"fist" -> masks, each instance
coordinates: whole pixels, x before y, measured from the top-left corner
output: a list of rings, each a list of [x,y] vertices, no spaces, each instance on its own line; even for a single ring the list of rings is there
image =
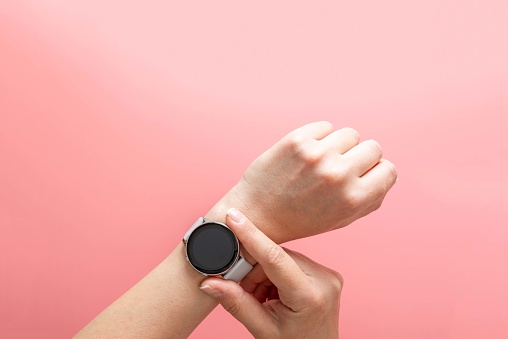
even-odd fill
[[[253,161],[233,190],[236,197],[241,203],[240,209],[254,221],[262,231],[277,243],[310,236],[343,227],[379,208],[384,198],[397,179],[396,167],[389,161],[382,158],[382,151],[378,141],[368,140],[360,143],[360,136],[353,128],[334,129],[331,123],[323,121],[308,124],[290,132],[269,149]]]

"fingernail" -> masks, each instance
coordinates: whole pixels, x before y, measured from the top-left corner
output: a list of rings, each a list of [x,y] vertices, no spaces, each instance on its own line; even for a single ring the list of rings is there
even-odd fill
[[[241,212],[234,208],[230,208],[227,212],[227,214],[232,221],[238,224],[242,224],[246,219],[246,218]]]
[[[207,285],[200,286],[200,289],[209,295],[215,298],[218,298],[222,296],[224,294],[219,290],[215,289],[210,286],[211,285],[205,284]]]

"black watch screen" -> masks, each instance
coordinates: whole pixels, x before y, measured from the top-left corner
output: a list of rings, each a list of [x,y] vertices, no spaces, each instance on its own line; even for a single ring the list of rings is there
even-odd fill
[[[187,241],[187,256],[191,264],[198,270],[206,274],[221,274],[232,266],[238,257],[238,241],[233,231],[224,225],[218,223],[210,222],[202,225],[194,230]]]

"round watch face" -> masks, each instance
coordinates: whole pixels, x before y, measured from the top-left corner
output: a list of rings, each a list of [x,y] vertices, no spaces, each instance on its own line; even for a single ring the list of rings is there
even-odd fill
[[[199,271],[208,274],[221,274],[228,270],[238,259],[238,240],[232,230],[225,225],[213,222],[205,223],[194,230],[187,241],[186,249],[189,262]]]

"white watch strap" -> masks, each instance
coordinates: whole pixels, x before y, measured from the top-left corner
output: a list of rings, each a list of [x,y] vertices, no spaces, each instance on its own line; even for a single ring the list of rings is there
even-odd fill
[[[191,233],[198,227],[206,221],[203,217],[200,217],[189,229],[185,234],[182,241],[187,242],[189,238]]]
[[[240,257],[237,263],[224,275],[224,279],[232,280],[236,282],[239,282],[252,270],[253,266],[249,263],[242,257]]]

